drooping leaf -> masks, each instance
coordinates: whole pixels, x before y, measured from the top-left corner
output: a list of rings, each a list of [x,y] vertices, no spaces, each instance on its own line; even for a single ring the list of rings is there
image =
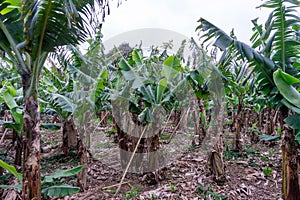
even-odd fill
[[[26,44],[27,48],[32,47],[32,57],[36,57],[41,46],[43,51],[50,52],[54,51],[56,47],[71,44],[78,44],[85,41],[93,32],[95,30],[94,23],[100,23],[100,17],[96,17],[96,9],[92,9],[97,3],[103,8],[109,4],[105,0],[89,1],[76,1],[76,3],[72,1],[57,0],[55,1],[34,1],[34,4],[29,4],[29,6],[23,6],[24,11],[27,15],[24,24],[29,27],[28,30],[24,31],[25,37],[29,43]],[[105,15],[105,11],[101,13]]]
[[[19,191],[23,190],[22,189],[22,185],[20,184],[18,185],[0,185],[0,189],[1,188],[5,190],[13,188]]]
[[[197,21],[201,23],[200,24],[196,29],[196,30],[203,31],[206,33],[201,38],[206,37],[206,39],[204,42],[209,40],[213,38],[216,38],[216,40],[214,44],[224,51],[227,47],[228,48],[233,41],[234,40],[223,31],[219,28],[214,25],[203,18],[202,18]]]
[[[14,130],[19,134],[21,132],[22,128],[22,124],[19,124],[15,122],[11,121],[6,121],[0,120],[0,125],[2,125],[6,127],[6,128],[10,128]]]
[[[72,113],[75,111],[76,105],[71,101],[73,100],[63,95],[59,94],[52,94],[52,98],[55,104],[59,105],[63,111],[69,112]]]
[[[62,127],[60,125],[52,123],[42,123],[41,125],[40,123],[40,128],[50,130],[58,130]]]
[[[20,19],[21,14],[20,11],[13,2],[11,2],[4,0],[0,0],[0,21],[1,23],[9,33],[10,38],[10,40],[7,36],[7,33],[4,33],[2,29],[0,29],[0,49],[1,49],[9,53],[11,53],[11,52],[13,48],[11,45],[12,40],[11,39],[13,39],[15,43],[15,45],[23,41],[22,28],[23,30],[22,22]],[[11,55],[13,54],[8,54]]]
[[[23,178],[22,174],[17,172],[17,171],[14,166],[10,165],[2,160],[0,158],[0,167],[4,168],[6,170],[16,177],[19,181],[21,183]]]
[[[288,124],[288,125],[294,129],[300,129],[300,114],[295,114],[293,115],[288,117],[283,120]]]
[[[80,166],[75,167],[71,169],[64,170],[60,170],[60,169],[56,171],[51,175],[45,176],[43,182],[44,183],[52,183],[54,180],[55,179],[59,178],[64,177],[72,176],[78,174],[83,168],[84,167],[80,165]]]
[[[300,114],[300,108],[297,107],[288,102],[286,99],[284,99],[281,101],[283,105],[284,105],[295,112],[299,114]]]
[[[23,110],[19,109],[21,108],[16,107],[16,108],[10,110],[11,115],[12,114],[14,121],[18,124],[22,125],[23,123]]]
[[[281,69],[279,69],[275,72],[274,72],[273,76],[275,84],[277,87],[279,91],[285,99],[291,103],[299,108],[300,108],[300,93],[296,90],[297,89],[288,83],[286,81],[283,77],[284,77],[284,75]]]
[[[280,73],[280,75],[285,82],[290,85],[297,84],[295,83],[300,83],[300,79],[298,79],[291,75],[282,71],[278,72]]]
[[[217,27],[206,20],[202,18],[197,22],[201,22],[200,23],[196,30],[200,31],[200,33],[204,32],[203,33],[199,39],[206,38],[203,42],[204,43],[211,41],[218,40],[212,44],[224,51],[228,50],[230,47],[234,47],[234,52],[238,52],[238,54],[243,60],[247,59],[251,64],[251,62],[255,63],[257,68],[262,72],[264,76],[261,77],[262,79],[267,80],[269,84],[273,84],[272,74],[275,66],[272,60],[262,55],[257,51],[246,44],[233,38]],[[218,39],[220,38],[227,38],[225,39]],[[234,57],[237,57],[236,53]]]
[[[61,185],[59,186],[52,186],[44,189],[40,192],[45,196],[54,197],[63,197],[71,195],[79,192],[81,188],[68,185]]]
[[[13,109],[19,106],[17,104],[14,99],[14,98],[10,93],[10,92],[6,90],[2,95],[2,97],[6,104],[9,108],[9,109]]]
[[[263,140],[268,141],[278,141],[282,138],[281,137],[279,134],[278,136],[268,135],[263,134],[258,136]]]

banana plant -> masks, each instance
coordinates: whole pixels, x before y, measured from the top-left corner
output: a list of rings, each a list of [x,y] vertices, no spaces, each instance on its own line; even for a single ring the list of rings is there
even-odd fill
[[[52,63],[59,67],[57,69],[53,67],[51,71],[45,69],[46,78],[44,77],[42,84],[45,88],[43,91],[44,96],[49,103],[45,108],[55,112],[61,116],[63,124],[62,126],[63,136],[63,151],[65,155],[67,155],[70,147],[77,147],[78,156],[80,157],[80,161],[83,166],[83,170],[79,173],[78,183],[82,189],[86,189],[87,177],[87,165],[88,153],[87,151],[90,146],[91,123],[94,122],[95,113],[99,105],[98,98],[102,98],[104,82],[108,82],[108,75],[106,71],[103,67],[105,63],[103,48],[101,41],[101,29],[97,29],[97,34],[91,39],[87,41],[89,45],[86,53],[84,55],[78,47],[70,46],[65,47],[62,52],[59,52],[55,55]],[[63,70],[62,75],[58,69]]]
[[[119,146],[123,151],[120,151],[121,155],[122,167],[126,167],[127,163],[129,159],[128,155],[133,153],[135,146],[138,146],[137,153],[145,153],[156,152],[155,156],[159,151],[159,133],[161,125],[161,117],[169,113],[175,99],[175,95],[171,88],[175,88],[176,81],[180,80],[180,75],[183,69],[181,66],[180,59],[175,56],[169,56],[165,59],[159,60],[153,53],[151,57],[144,57],[141,49],[134,49],[131,53],[131,55],[127,61],[123,57],[118,64],[118,72],[120,76],[117,83],[114,88],[110,98],[113,108],[113,115],[116,122],[116,127],[118,132]],[[138,166],[142,162],[132,162],[136,165],[131,168],[132,170],[139,169],[148,171],[152,171],[156,169],[158,160],[154,158],[150,158],[148,162],[148,166]],[[132,120],[133,127],[129,127],[126,121]],[[127,112],[127,117],[124,124],[124,116]],[[136,159],[143,159],[136,155]],[[142,140],[138,141],[142,134]],[[144,136],[144,128],[146,131]]]
[[[268,0],[259,7],[274,9],[272,10],[264,26],[257,24],[257,20],[253,20],[254,27],[255,32],[251,40],[254,43],[250,46],[233,38],[220,29],[204,19],[199,19],[200,25],[196,29],[203,32],[202,38],[206,42],[214,39],[214,45],[220,48],[221,50],[226,51],[230,48],[234,49],[236,53],[236,57],[249,62],[248,66],[252,67],[257,76],[256,83],[259,84],[259,89],[264,95],[268,95],[271,105],[276,108],[280,107],[280,111],[285,119],[288,115],[288,108],[280,102],[284,98],[278,91],[279,87],[274,83],[273,74],[278,68],[284,72],[290,74],[298,74],[299,69],[295,66],[299,57],[299,40],[298,35],[300,21],[295,8],[300,5],[298,0]],[[298,159],[295,145],[293,132],[286,130],[283,135],[283,150],[282,154],[283,158],[283,179],[282,196],[286,199],[296,199],[300,196],[297,161]]]
[[[94,15],[97,9],[93,9],[97,5],[103,6],[108,5],[105,0],[93,1],[67,1],[61,0],[57,1],[49,0],[36,1],[4,0],[0,0],[0,48],[13,62],[14,67],[17,68],[22,80],[23,89],[24,109],[23,129],[26,143],[25,144],[24,171],[22,197],[24,199],[41,199],[40,172],[40,165],[39,161],[40,155],[40,141],[39,120],[40,116],[38,98],[38,84],[42,69],[49,53],[55,51],[58,47],[70,44],[77,44],[85,41],[93,31],[95,23],[100,23]],[[96,22],[91,24],[90,22]]]
[[[66,70],[65,73],[62,77],[56,68],[52,68],[51,71],[44,67],[44,76],[40,83],[39,93],[43,97],[40,101],[41,109],[41,113],[46,114],[56,115],[60,117],[62,124],[43,123],[43,128],[48,128],[58,129],[62,128],[63,136],[63,143],[62,148],[65,156],[69,155],[68,154],[69,148],[73,147],[77,145],[77,134],[72,116],[76,108],[76,104],[73,101],[68,94],[72,92],[73,88],[73,81],[70,77],[70,75]]]
[[[18,86],[18,84],[14,83],[13,79],[9,79],[7,80],[2,82],[2,87],[0,90],[0,102],[5,105],[9,110],[9,112],[12,117],[12,121],[6,121],[0,120],[0,124],[4,125],[7,128],[11,128],[13,131],[13,144],[14,144],[16,140],[16,147],[15,159],[14,163],[17,165],[21,165],[22,163],[22,152],[23,146],[22,141],[22,137],[23,115],[23,107],[19,104],[21,104],[22,98],[21,89],[17,90],[14,86]]]
[[[74,71],[84,73],[79,70],[74,68],[78,67],[74,61],[78,59],[79,55],[77,57],[73,50],[69,50],[67,54],[75,58],[66,58],[62,56],[64,52],[60,52],[60,54],[55,56],[55,60],[56,66],[60,65],[58,68],[52,67],[50,69],[44,68],[42,73],[44,74],[43,78],[40,82],[39,92],[42,97],[40,101],[41,109],[41,113],[46,115],[50,114],[59,116],[61,120],[61,124],[56,124],[48,123],[42,124],[44,128],[51,128],[58,129],[62,128],[63,136],[63,143],[62,147],[64,155],[67,156],[70,148],[77,146],[78,138],[78,134],[74,120],[74,116],[73,116],[78,108],[78,106],[84,99],[78,96],[84,92],[82,91],[75,90],[77,87],[74,86],[77,81]],[[52,63],[54,64],[54,60]]]
[[[196,100],[192,113],[195,127],[195,133],[198,138],[192,142],[197,145],[201,144],[203,150],[207,156],[207,168],[212,174],[215,181],[222,185],[226,181],[225,168],[223,160],[223,152],[222,131],[223,123],[224,101],[224,88],[223,83],[226,78],[219,69],[215,66],[214,55],[210,56],[192,39],[191,42],[190,40],[193,53],[193,60],[189,70],[186,73],[186,79],[192,88],[193,96]]]
[[[286,118],[285,121],[295,132],[295,140],[298,145],[300,144],[300,120],[299,122],[300,116],[300,96],[299,89],[297,89],[299,86],[300,81],[299,77],[296,77],[284,72],[280,69],[278,69],[273,75],[274,81],[279,91],[282,95],[284,98],[281,102],[296,113],[295,114]]]
[[[42,192],[41,192],[44,197],[62,197],[71,195],[79,192],[80,188],[69,185],[63,184],[60,183],[62,178],[67,177],[73,176],[77,174],[81,171],[83,167],[82,166],[78,166],[71,169],[63,170],[56,170],[54,173],[44,177],[42,181],[42,188],[43,186]],[[6,170],[10,173],[21,183],[22,183],[23,178],[22,174],[17,171],[15,167],[1,160],[0,161],[0,167],[4,168]],[[0,188],[5,189],[14,188],[18,190],[22,190],[21,184],[17,184],[19,185],[0,185]]]
[[[194,113],[195,129],[196,133],[194,134],[199,138],[199,142],[195,142],[194,141],[195,145],[200,145],[205,137],[209,123],[209,116],[207,107],[209,107],[209,102],[210,98],[209,97],[208,84],[207,80],[205,80],[204,76],[205,75],[200,73],[198,69],[193,69],[188,73],[187,78],[187,79],[189,83],[192,87],[196,97],[198,106],[199,108],[199,112]]]
[[[19,106],[16,100],[17,94],[17,90],[11,85],[9,81],[4,81],[3,87],[0,90],[0,102],[4,101],[3,102],[8,108],[13,118],[13,121],[6,121],[0,120],[0,124],[12,129],[18,133],[18,135],[21,135],[21,133],[23,122],[23,110],[21,106]]]

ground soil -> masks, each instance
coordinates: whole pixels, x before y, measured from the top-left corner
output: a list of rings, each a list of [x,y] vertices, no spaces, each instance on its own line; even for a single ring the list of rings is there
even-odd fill
[[[117,185],[121,179],[123,171],[98,158],[90,157],[90,162],[88,165],[88,188],[76,194],[62,198],[50,198],[57,200],[61,199],[70,200],[126,199],[188,199],[186,200],[195,199],[254,199],[267,200],[280,199],[281,187],[281,165],[280,142],[267,143],[261,142],[254,144],[249,144],[246,137],[244,141],[243,151],[239,153],[231,151],[230,144],[230,140],[225,139],[224,159],[226,168],[226,177],[227,181],[222,185],[216,183],[206,169],[206,160],[205,153],[201,147],[192,147],[187,149],[161,169],[156,172],[144,174],[136,174],[128,173],[119,192],[116,195]],[[70,152],[69,156],[63,156],[61,147],[62,143],[61,130],[57,131],[43,131],[41,143],[42,149],[42,158],[41,163],[43,176],[53,172],[58,169],[67,169],[78,165],[79,161],[76,154],[76,150]],[[11,138],[7,138],[1,145],[2,156],[7,156],[6,162],[11,162],[13,159],[13,149],[4,152],[10,145]],[[76,178],[74,179],[65,179],[70,185],[76,185]],[[114,145],[110,146],[106,146],[106,149],[117,147]],[[2,197],[6,193],[2,191]]]

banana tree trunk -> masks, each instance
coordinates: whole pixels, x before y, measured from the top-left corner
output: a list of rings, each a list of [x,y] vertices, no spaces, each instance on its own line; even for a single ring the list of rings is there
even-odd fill
[[[220,185],[223,185],[226,181],[225,167],[223,157],[223,116],[224,108],[222,104],[219,108],[219,109],[215,110],[215,116],[213,120],[215,121],[214,125],[208,128],[208,135],[214,135],[215,139],[210,139],[213,144],[207,155],[207,166],[209,170],[213,176],[215,181]]]
[[[298,174],[299,170],[298,163],[299,163],[299,159],[297,153],[297,147],[295,143],[295,138],[294,133],[292,129],[288,127],[283,125],[283,130],[282,147],[281,145],[282,153],[282,169],[283,167],[282,174],[283,179],[282,188],[282,195],[283,199],[290,200],[300,200],[299,176]],[[282,106],[280,110],[282,115],[282,118],[285,119],[288,115],[288,108]]]
[[[208,124],[207,120],[208,122],[206,111],[206,107],[204,103],[203,99],[199,98],[198,101],[199,110],[201,114],[199,115],[198,116],[198,120],[196,121],[199,121],[199,129],[198,131],[200,144],[202,143],[206,135],[206,132],[205,127],[207,122]]]
[[[205,105],[202,98],[198,98],[195,103],[194,101],[195,100],[191,100],[192,113],[191,111],[192,118],[194,122],[194,127],[195,133],[194,138],[192,142],[192,145],[197,145],[195,146],[201,145],[206,135],[206,131],[205,126],[207,122],[207,118]],[[190,115],[189,112],[188,115]]]
[[[118,135],[118,141],[120,150],[120,154],[121,168],[125,169],[129,163],[129,171],[135,173],[139,173],[150,172],[155,171],[164,160],[163,159],[161,153],[159,150],[159,134],[147,135],[147,130],[145,135],[141,139],[139,143],[139,140],[141,135],[145,128],[145,126],[137,126],[133,125],[135,128],[128,126],[126,128],[121,126],[119,119],[114,119],[120,123],[116,123],[116,128]],[[137,149],[132,160],[131,161],[131,157],[136,147],[137,145]],[[136,122],[140,125],[142,123]],[[125,130],[129,132],[125,132]]]
[[[83,167],[82,172],[81,170],[77,176],[77,182],[79,186],[81,189],[81,191],[85,191],[87,189],[88,173],[88,160],[89,162],[88,156],[88,152],[86,147],[81,139],[78,139],[77,147],[78,151],[77,153],[80,160],[80,163]]]
[[[39,127],[40,123],[40,117],[39,106],[37,98],[37,81],[39,80],[34,80],[30,74],[22,75],[23,92],[24,104],[24,114],[23,118],[24,120],[23,124],[24,140],[24,150],[23,171],[22,194],[22,199],[25,200],[32,200],[30,199],[41,200],[41,186],[40,163],[40,131]]]
[[[174,116],[173,119],[173,123],[175,127],[179,127],[179,123],[181,118],[182,113],[181,110],[176,110],[176,109],[172,112],[174,112],[173,115]]]
[[[62,129],[63,135],[63,151],[65,156],[67,156],[70,148],[78,146],[77,145],[78,141],[78,134],[75,125],[74,120],[72,116],[68,116],[67,119],[64,120],[63,125],[63,131]]]
[[[17,132],[15,130],[13,133],[15,137],[16,143],[16,150],[14,164],[20,166],[22,165],[22,157],[23,149],[22,136],[19,136]]]
[[[240,152],[242,149],[241,135],[242,123],[242,104],[240,101],[237,108],[236,118],[235,116],[234,122],[235,130],[235,134],[233,144],[233,150],[237,152]]]

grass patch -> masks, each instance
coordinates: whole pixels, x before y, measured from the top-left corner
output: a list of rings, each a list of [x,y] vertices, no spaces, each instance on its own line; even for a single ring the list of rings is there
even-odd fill
[[[97,148],[107,148],[105,149],[110,148],[112,147],[111,142],[107,141],[109,142],[101,143],[98,144],[94,146]]]
[[[142,190],[141,189],[140,187],[136,187],[134,188],[129,191],[125,193],[125,196],[126,200],[130,200],[129,199],[138,197],[138,193]]]
[[[116,132],[118,131],[114,128],[110,129],[112,130],[107,130],[106,129],[105,134],[110,135],[118,133]]]
[[[160,139],[163,140],[170,140],[171,138],[171,134],[167,133],[163,133],[160,135]]]
[[[259,149],[248,145],[249,146],[244,146],[244,150],[243,148],[240,152],[237,152],[227,146],[225,151],[224,152],[224,159],[227,160],[244,160],[245,158],[252,157],[257,157],[265,161],[265,160],[269,160],[268,159],[266,156],[262,155],[259,153]]]

